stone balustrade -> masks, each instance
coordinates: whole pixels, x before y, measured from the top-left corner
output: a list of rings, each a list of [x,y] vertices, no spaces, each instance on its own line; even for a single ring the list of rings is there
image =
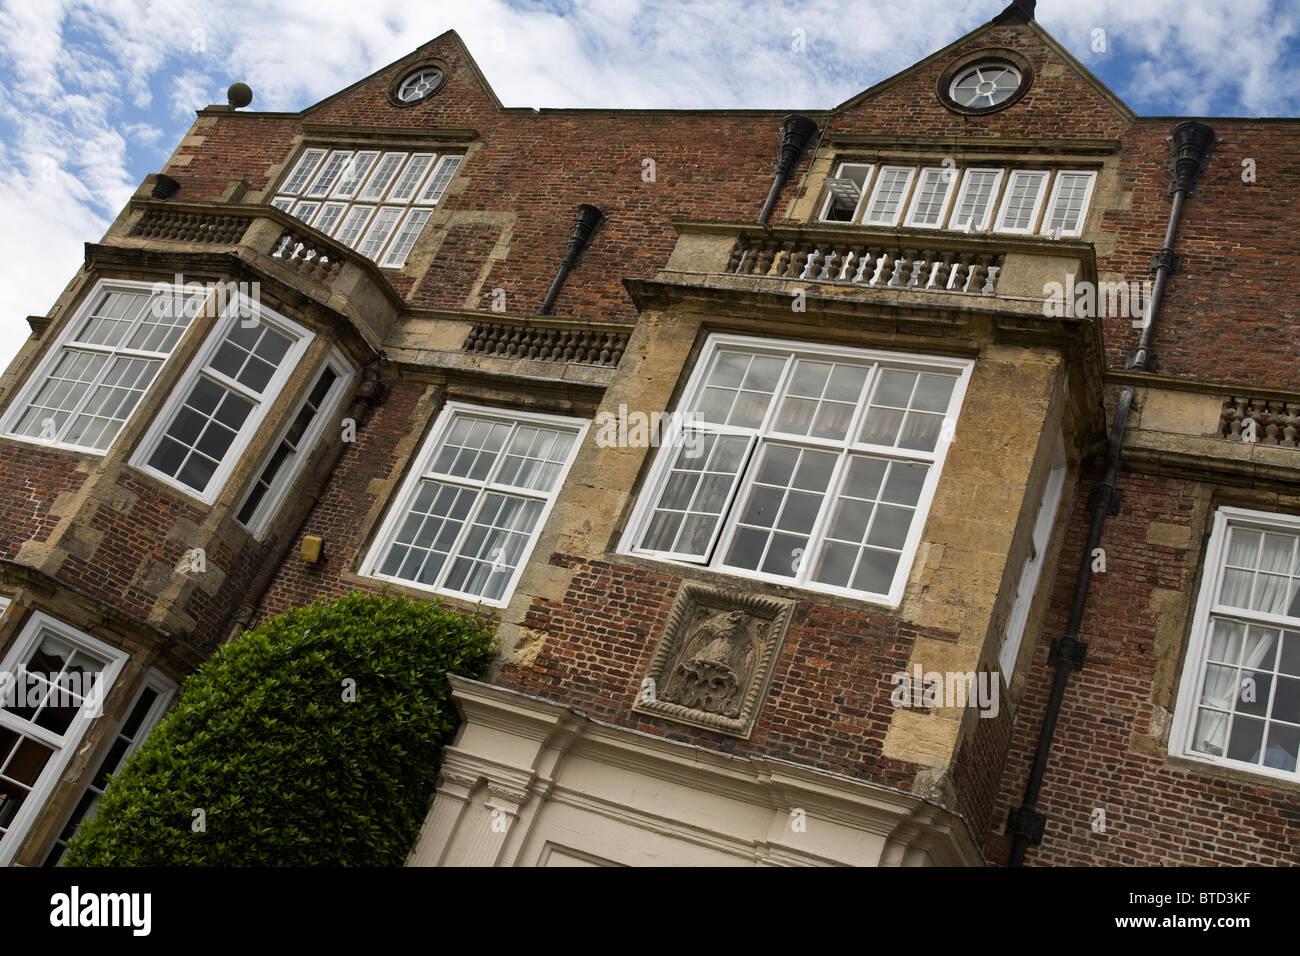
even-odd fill
[[[476,323],[464,343],[464,351],[485,355],[611,367],[617,366],[627,345],[627,332],[609,332],[587,329],[576,329],[496,323]]]
[[[1243,396],[1232,396],[1224,399],[1220,417],[1218,435],[1222,438],[1237,441],[1253,441],[1262,444],[1286,447],[1298,447],[1300,436],[1300,403],[1254,398]]]
[[[333,245],[327,246],[313,240],[306,230],[284,230],[270,255],[304,276],[315,280],[325,285],[329,285],[340,269],[343,259]]]
[[[155,209],[147,211],[136,223],[130,234],[135,237],[159,239],[167,241],[188,242],[211,244],[238,244],[242,239],[252,219],[248,216],[204,213],[170,209]]]
[[[903,246],[848,242],[819,242],[815,240],[783,240],[741,236],[734,245],[726,271],[730,274],[862,287],[929,292],[960,293],[985,296],[995,295],[1005,256],[1000,253],[911,248]]]

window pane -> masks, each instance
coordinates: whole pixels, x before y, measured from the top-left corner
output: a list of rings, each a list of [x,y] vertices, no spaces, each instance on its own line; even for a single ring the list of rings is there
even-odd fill
[[[950,179],[956,175],[955,170],[932,167],[922,169],[920,179],[909,214],[909,221],[912,225],[935,226],[940,225],[947,203]]]
[[[81,412],[74,418],[63,439],[67,443],[104,450],[110,446],[161,368],[161,361],[119,357],[113,359],[106,376],[91,393]]]
[[[405,264],[406,259],[431,215],[431,211],[415,209],[409,212],[406,217],[383,260],[382,265],[391,268],[399,268]]]
[[[408,202],[418,189],[434,158],[433,154],[426,153],[413,155],[397,179],[388,198],[390,202]]]
[[[244,423],[255,407],[251,401],[206,378],[200,378],[168,428],[161,443],[149,460],[149,465],[161,472],[202,493]]]
[[[56,362],[48,377],[32,398],[12,429],[15,434],[54,442],[70,417],[71,413],[85,398],[93,381],[97,379],[109,361],[108,356],[100,353],[88,353],[65,349]]]
[[[1031,172],[1015,171],[1011,175],[998,228],[1002,230],[1027,231],[1033,227],[1037,205],[1048,176],[1047,172]]]
[[[447,186],[453,177],[462,160],[461,156],[449,156],[442,159],[417,200],[420,204],[436,204],[441,198]]]
[[[351,199],[370,171],[380,154],[376,151],[363,151],[355,154],[348,163],[341,174],[333,193],[333,197],[343,199]]]
[[[406,158],[407,153],[385,153],[358,198],[368,201],[381,199],[389,187]]]
[[[791,434],[805,435],[834,440],[843,439],[847,433],[851,418],[860,399],[868,371],[867,367],[842,365],[799,360],[795,365],[791,380],[773,426],[776,430]]]
[[[1063,172],[1058,174],[1058,179],[1055,191],[1055,199],[1044,226],[1044,232],[1051,234],[1057,229],[1061,229],[1063,233],[1076,233],[1081,230],[1087,194],[1093,178],[1091,173],[1075,173]]]
[[[333,151],[326,160],[304,195],[311,197],[323,197],[329,194],[353,155],[348,151]]]
[[[671,469],[667,483],[654,510],[649,527],[640,546],[652,550],[701,557],[705,555],[714,536],[722,510],[738,478],[750,440],[740,436],[723,436],[694,432],[688,433]]]
[[[980,169],[974,169],[966,171],[956,208],[950,222],[950,229],[964,229],[969,225],[976,229],[987,228],[993,202],[1001,176],[1000,170]]]
[[[498,600],[503,596],[514,570],[519,564],[542,509],[542,501],[489,493],[448,575],[446,586],[450,589]]]
[[[295,195],[301,191],[324,158],[327,151],[320,149],[310,149],[305,151],[302,157],[296,165],[294,169],[279,191],[284,194]]]
[[[784,357],[721,353],[696,408],[697,413],[702,420],[742,427],[756,428],[764,419],[787,361]]]
[[[881,168],[865,217],[866,224],[893,225],[897,223],[908,186],[913,172],[911,168],[886,166]]]
[[[832,507],[832,517],[825,542],[814,569],[814,579],[820,583],[886,594],[892,585],[893,575],[915,515],[915,507],[928,470],[928,466],[889,461],[878,457],[852,456],[841,490]]]
[[[359,253],[373,260],[378,260],[380,254],[393,232],[403,212],[399,207],[382,206],[373,219],[364,238],[356,248]]]
[[[732,545],[725,560],[726,565],[792,578],[798,571],[838,456],[833,453],[782,445],[765,445],[760,451],[760,462],[754,483],[739,511],[738,538]]]

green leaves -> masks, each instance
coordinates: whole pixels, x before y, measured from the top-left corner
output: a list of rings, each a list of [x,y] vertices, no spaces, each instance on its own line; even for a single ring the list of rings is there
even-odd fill
[[[434,789],[441,750],[458,724],[445,673],[479,677],[493,655],[492,627],[482,618],[454,612],[440,603],[356,592],[343,598],[289,611],[226,645],[186,681],[179,703],[114,778],[93,819],[83,824],[70,846],[64,865],[401,866],[417,836]],[[355,700],[344,700],[339,690],[345,678],[356,682]],[[195,809],[205,812],[206,830],[196,833],[190,825]]]

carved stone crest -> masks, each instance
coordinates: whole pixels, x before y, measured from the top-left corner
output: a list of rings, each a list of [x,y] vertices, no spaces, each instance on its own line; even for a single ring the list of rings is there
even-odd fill
[[[743,737],[751,731],[789,623],[793,602],[762,595],[738,592],[685,582],[679,591],[634,706],[635,710]]]

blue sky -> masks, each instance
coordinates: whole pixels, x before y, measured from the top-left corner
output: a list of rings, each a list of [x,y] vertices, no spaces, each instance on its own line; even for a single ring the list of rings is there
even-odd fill
[[[0,222],[0,363],[7,363],[27,335],[26,315],[45,313],[82,260],[82,244],[98,239],[144,175],[160,169],[202,105],[224,102],[227,85],[241,79],[254,89],[253,109],[298,111],[453,27],[459,32],[506,106],[828,108],[935,51],[999,13],[1005,0],[549,0],[365,0],[0,0]],[[1295,0],[1039,0],[1037,20],[1139,113],[1162,115],[1300,116],[1300,7]]]

